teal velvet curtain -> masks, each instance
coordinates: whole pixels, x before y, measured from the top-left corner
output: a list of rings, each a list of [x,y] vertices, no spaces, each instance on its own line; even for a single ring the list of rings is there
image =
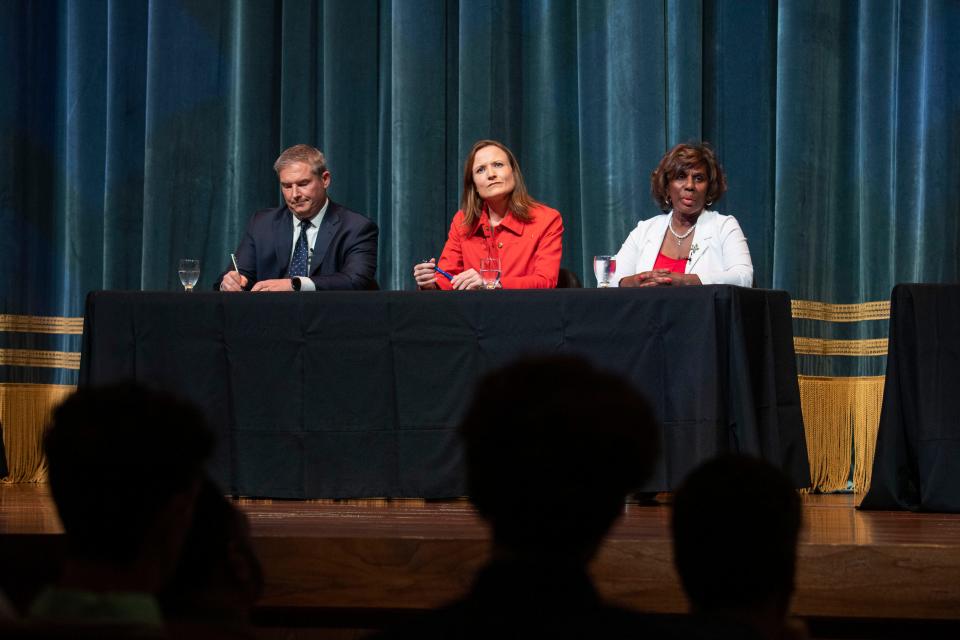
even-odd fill
[[[786,289],[796,299],[846,304],[886,299],[896,281],[956,281],[960,272],[960,4],[954,0],[772,1],[718,0],[248,0],[5,0],[0,9],[0,268],[3,274],[1,314],[79,317],[86,292],[96,289],[178,289],[176,262],[181,257],[201,258],[204,289],[224,267],[252,211],[281,202],[271,164],[283,147],[304,141],[323,148],[333,175],[332,198],[375,219],[381,230],[378,278],[383,289],[412,289],[411,266],[421,257],[438,255],[459,198],[463,156],[477,138],[501,139],[516,151],[532,194],[564,214],[564,265],[592,285],[591,256],[615,251],[638,220],[658,213],[649,195],[649,175],[664,151],[677,142],[704,139],[714,144],[729,176],[729,193],[715,208],[738,217],[750,242],[758,286]],[[0,331],[0,349],[79,350],[79,336]],[[801,359],[801,373],[881,374],[882,358]],[[839,325],[805,319],[796,332],[834,339],[885,336],[885,322]],[[74,369],[12,366],[0,361],[2,382],[73,382]]]

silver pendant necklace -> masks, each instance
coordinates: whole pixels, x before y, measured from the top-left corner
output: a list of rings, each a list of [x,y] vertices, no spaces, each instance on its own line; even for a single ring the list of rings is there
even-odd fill
[[[668,224],[669,230],[674,237],[677,243],[678,249],[679,249],[684,239],[685,239],[692,234],[696,226],[696,223],[690,227],[687,232],[681,235],[677,233],[673,228],[672,223],[672,217]]]

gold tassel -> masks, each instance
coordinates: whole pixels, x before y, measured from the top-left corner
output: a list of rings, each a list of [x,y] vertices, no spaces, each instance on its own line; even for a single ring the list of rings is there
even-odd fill
[[[853,488],[856,493],[862,493],[869,489],[885,376],[867,377],[828,377],[798,376],[810,467],[812,489],[828,492],[847,489],[853,465]]]
[[[0,383],[0,420],[3,426],[3,434],[9,474],[5,482],[45,482],[47,469],[42,450],[43,432],[50,418],[53,409],[76,389],[71,385]]]
[[[865,493],[870,484],[884,383],[884,377],[828,377],[798,376],[810,468],[812,489],[823,491],[846,490],[853,463],[853,484],[855,493]],[[76,389],[71,385],[51,385],[0,383],[0,420],[2,424],[9,471],[7,482],[43,482],[46,478],[46,464],[42,452],[42,435],[53,409]]]
[[[853,477],[854,489],[855,493],[866,493],[870,487],[881,411],[885,377],[880,375],[876,380],[870,379],[861,384],[855,398],[856,404],[854,415],[853,438],[855,450],[855,461]]]

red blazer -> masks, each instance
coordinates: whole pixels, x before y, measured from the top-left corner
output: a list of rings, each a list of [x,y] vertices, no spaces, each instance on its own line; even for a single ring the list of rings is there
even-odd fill
[[[459,210],[453,220],[438,266],[454,276],[468,269],[480,270],[480,259],[489,256],[499,256],[501,265],[501,284],[504,289],[551,288],[556,287],[561,260],[563,225],[559,212],[549,207],[538,204],[530,208],[531,221],[526,223],[520,221],[510,212],[492,232],[485,206],[479,220],[470,229],[463,225],[464,214]],[[438,275],[436,281],[440,289],[451,290],[450,280]]]

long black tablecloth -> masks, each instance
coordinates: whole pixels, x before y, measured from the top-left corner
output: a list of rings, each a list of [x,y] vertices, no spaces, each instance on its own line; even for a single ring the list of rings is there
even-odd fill
[[[650,399],[662,424],[663,452],[647,491],[671,490],[696,463],[730,449],[760,455],[784,469],[800,487],[810,484],[793,349],[789,299],[785,292],[710,286],[681,289],[457,292],[327,292],[316,294],[263,294],[94,292],[87,298],[80,385],[96,385],[130,378],[186,396],[202,405],[221,442],[210,470],[233,494],[284,498],[401,497],[447,497],[464,494],[461,451],[455,428],[480,374],[526,353],[575,353],[628,377]],[[510,412],[511,398],[488,398]]]
[[[896,285],[892,293],[887,367],[882,407],[870,490],[861,503],[862,509],[902,509],[930,511],[960,512],[960,367],[960,285],[910,285]]]

